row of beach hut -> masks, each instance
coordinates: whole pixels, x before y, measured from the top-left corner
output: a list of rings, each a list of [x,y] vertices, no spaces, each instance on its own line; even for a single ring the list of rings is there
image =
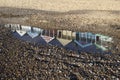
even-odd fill
[[[18,33],[20,37],[22,37],[27,34],[27,35],[31,37],[31,39],[34,39],[39,36],[47,42],[45,43],[55,43],[55,40],[59,40],[58,41],[56,41],[61,43],[61,45],[65,46],[72,42],[72,44],[74,43],[76,45],[82,48],[84,48],[95,45],[96,47],[105,51],[108,50],[108,46],[109,48],[108,43],[114,42],[113,41],[113,39],[111,37],[99,34],[95,34],[88,32],[77,32],[66,30],[49,29],[43,29],[35,27],[27,26],[25,26],[17,24],[6,24],[5,27],[8,27],[13,31],[11,32]],[[37,40],[41,41],[38,39],[37,39]],[[57,46],[58,43],[56,43]],[[71,47],[73,46],[71,45],[70,45]]]

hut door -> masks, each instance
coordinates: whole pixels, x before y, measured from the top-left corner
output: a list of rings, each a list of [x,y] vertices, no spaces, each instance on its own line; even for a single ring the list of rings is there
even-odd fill
[[[96,41],[99,41],[100,39],[100,37],[98,36],[96,36]]]
[[[49,30],[46,30],[46,36],[49,36]]]
[[[20,26],[20,30],[22,30],[21,24]]]
[[[12,27],[10,23],[9,27],[11,28]]]
[[[31,28],[31,32],[33,32],[34,31],[32,26]]]
[[[48,30],[50,31],[49,34],[50,32],[50,37],[55,37],[53,36],[54,30]]]
[[[43,30],[42,35],[45,35],[45,30]]]
[[[76,33],[76,40],[79,41],[79,33]]]
[[[58,38],[61,38],[62,34],[62,32],[60,30],[59,33]]]
[[[56,37],[57,35],[57,30],[54,30],[54,35],[52,36]]]

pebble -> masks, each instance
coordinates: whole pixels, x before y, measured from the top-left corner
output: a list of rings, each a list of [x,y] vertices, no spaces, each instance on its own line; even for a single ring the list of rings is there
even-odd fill
[[[101,74],[106,76],[110,78],[113,77],[112,78],[119,80],[118,76],[113,76],[112,76],[111,71],[110,69],[112,69],[112,71],[116,70],[117,71],[113,74],[116,75],[117,75],[119,70],[120,70],[119,66],[118,66],[115,67],[109,64],[112,63],[117,63],[119,62],[119,58],[117,54],[115,54],[108,56],[104,56],[101,61],[101,58],[100,60],[101,55],[94,56],[96,55],[92,54],[82,53],[78,56],[77,54],[77,58],[75,57],[63,56],[66,55],[73,55],[77,53],[73,52],[70,52],[65,50],[65,49],[57,47],[58,46],[37,46],[37,53],[36,51],[36,47],[31,44],[29,44],[25,42],[20,41],[16,39],[10,38],[10,36],[8,36],[4,35],[0,37],[6,38],[4,40],[0,40],[1,44],[2,42],[6,42],[7,45],[5,47],[1,45],[0,46],[4,48],[0,49],[0,52],[2,52],[2,49],[5,48],[4,54],[1,55],[4,56],[0,58],[0,64],[3,69],[1,71],[2,75],[3,74],[7,76],[3,76],[2,79],[22,79],[24,80],[29,79],[34,80],[35,78],[39,80],[44,80],[53,79],[57,80],[58,79],[62,80],[66,80],[66,76],[69,76],[69,80],[70,78],[70,73],[74,73],[73,74],[77,72],[81,77],[83,80],[87,80],[88,78],[86,77],[92,77],[93,79],[94,80],[94,75],[96,79],[100,77]],[[73,63],[77,65],[79,64],[79,66],[75,67],[76,66],[71,66],[72,62]],[[98,61],[99,63],[92,65],[94,64],[89,62],[95,62]],[[32,52],[26,49],[34,50]],[[24,52],[26,52],[26,56],[23,55]],[[34,54],[33,56],[29,57],[31,55],[29,54]],[[12,57],[8,56],[12,54]],[[40,53],[45,53],[43,54],[38,54]],[[36,58],[38,59],[40,60],[36,60]],[[106,62],[110,62],[110,63],[106,63]],[[48,54],[49,52],[49,55],[45,55]],[[2,34],[1,31],[0,34]],[[93,77],[91,76],[92,74],[93,76]],[[58,55],[60,56],[55,56]],[[57,79],[56,77],[57,75]],[[67,64],[68,63],[70,64]],[[106,70],[103,70],[104,69]]]

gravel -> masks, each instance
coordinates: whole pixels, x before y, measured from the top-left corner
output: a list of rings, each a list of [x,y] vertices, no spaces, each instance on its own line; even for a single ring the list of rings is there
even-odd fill
[[[0,55],[0,79],[3,80],[29,80],[27,79],[32,80],[89,80],[93,79],[112,80],[119,80],[120,78],[120,55],[117,51],[115,54],[100,54],[86,53],[82,53],[78,54],[74,52],[65,50],[65,49],[55,46],[45,45],[47,46],[39,45],[35,45],[25,42],[24,42],[13,37],[9,29],[4,28],[0,27],[0,37],[3,39],[0,39],[0,53],[3,53],[1,54]]]

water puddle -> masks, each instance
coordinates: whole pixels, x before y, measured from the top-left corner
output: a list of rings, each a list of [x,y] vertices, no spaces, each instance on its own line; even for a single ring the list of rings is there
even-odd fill
[[[25,41],[36,44],[43,45],[53,45],[65,48],[65,49],[79,52],[80,54],[80,52],[97,53],[110,53],[111,45],[111,44],[113,41],[112,37],[107,36],[100,34],[95,34],[88,32],[77,32],[66,30],[47,29],[43,29],[29,26],[25,26],[17,24],[7,24],[4,26],[10,28],[12,32],[15,37],[24,41]]]

